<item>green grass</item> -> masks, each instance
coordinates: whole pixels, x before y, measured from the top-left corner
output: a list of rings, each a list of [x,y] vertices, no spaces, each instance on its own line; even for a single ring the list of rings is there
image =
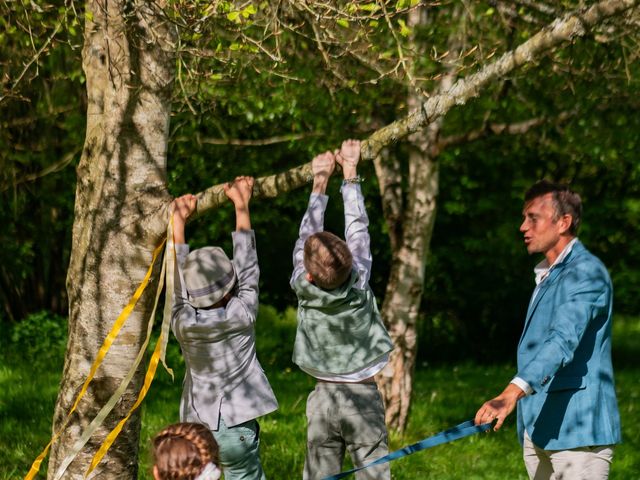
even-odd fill
[[[51,419],[61,367],[60,360],[41,362],[21,360],[19,356],[0,353],[0,480],[22,478],[37,455],[49,440]],[[471,418],[481,403],[501,390],[514,372],[513,365],[490,365],[465,364],[454,366],[423,366],[416,371],[414,387],[413,407],[405,436],[391,435],[391,450],[419,440]],[[515,419],[512,415],[500,432],[476,435],[409,456],[392,463],[392,478],[397,479],[526,479],[515,429]],[[264,365],[280,404],[278,411],[261,419],[262,458],[268,478],[289,479],[300,478],[304,460],[305,438],[305,405],[307,393],[313,388],[313,381],[288,363],[287,347],[274,356],[275,343],[260,357],[267,359]],[[616,449],[610,479],[626,480],[640,477],[640,385],[638,381],[640,370],[637,354],[640,343],[640,318],[617,318],[614,330],[614,362],[616,366],[616,383],[623,428],[623,443]],[[139,479],[150,479],[149,443],[154,434],[165,425],[178,420],[178,406],[184,367],[173,339],[167,358],[177,378],[173,383],[167,373],[160,371],[143,406]],[[290,321],[280,318],[281,328],[290,327]]]

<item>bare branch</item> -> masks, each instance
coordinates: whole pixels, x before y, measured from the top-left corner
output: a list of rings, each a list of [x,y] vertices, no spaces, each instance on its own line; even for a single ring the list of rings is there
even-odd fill
[[[504,135],[519,135],[527,133],[534,128],[547,123],[562,124],[577,113],[575,110],[561,112],[557,117],[551,118],[543,116],[529,119],[524,121],[512,123],[490,123],[483,127],[478,129],[469,131],[458,135],[451,135],[440,139],[437,146],[439,152],[452,146],[475,141],[484,138],[491,136]]]
[[[47,175],[57,172],[61,170],[71,163],[74,158],[80,151],[80,149],[76,149],[66,155],[59,161],[51,165],[36,173],[26,175],[19,179],[13,182],[5,182],[0,185],[0,192],[4,192],[10,188],[13,188],[21,184],[34,181]]]
[[[48,47],[59,31],[63,23],[63,18],[57,24],[54,30],[51,34],[46,40],[40,48],[31,59],[24,67],[20,74],[17,78],[13,83],[9,90],[7,94],[0,95],[0,104],[7,98],[11,96],[26,73],[34,63],[39,59],[42,54]]]
[[[196,137],[196,142],[200,144],[224,145],[245,147],[250,146],[265,146],[308,138],[321,136],[321,132],[308,132],[308,133],[281,135],[260,139],[238,139],[203,137],[205,138]],[[178,137],[173,141],[180,142],[184,141],[189,142],[193,141],[192,137]]]

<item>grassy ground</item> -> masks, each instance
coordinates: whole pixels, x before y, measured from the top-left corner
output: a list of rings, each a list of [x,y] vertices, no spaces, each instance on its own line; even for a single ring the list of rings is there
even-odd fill
[[[0,356],[0,480],[20,478],[27,472],[30,464],[49,440],[51,419],[61,367],[61,358],[45,362],[27,361],[19,355],[2,352]],[[392,435],[390,448],[395,449],[414,442],[471,418],[480,404],[490,396],[498,393],[514,372],[513,365],[489,366],[466,364],[455,366],[423,366],[416,372],[413,406],[407,431],[403,437]],[[393,479],[526,479],[515,431],[515,418],[510,418],[500,432],[477,435],[415,454],[392,463]],[[269,378],[280,402],[280,410],[261,419],[263,460],[268,478],[289,479],[300,478],[304,458],[305,432],[304,412],[306,396],[313,386],[313,382],[294,368],[288,368],[282,354],[276,355],[277,342],[269,346],[262,354]],[[617,320],[614,330],[614,362],[616,366],[616,383],[622,419],[624,443],[617,448],[610,479],[640,479],[640,420],[638,400],[640,396],[638,350],[640,343],[640,318]],[[168,357],[178,379],[173,383],[164,371],[160,371],[143,407],[143,423],[141,439],[140,478],[149,479],[149,446],[151,437],[163,426],[177,420],[181,378],[183,369],[175,342]]]

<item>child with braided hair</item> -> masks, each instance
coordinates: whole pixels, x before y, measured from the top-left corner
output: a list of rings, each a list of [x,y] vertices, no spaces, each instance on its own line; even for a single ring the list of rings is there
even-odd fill
[[[204,425],[196,423],[176,423],[166,427],[153,438],[153,454],[154,460],[153,475],[155,480],[218,480],[222,474],[219,465],[219,449],[211,431]]]

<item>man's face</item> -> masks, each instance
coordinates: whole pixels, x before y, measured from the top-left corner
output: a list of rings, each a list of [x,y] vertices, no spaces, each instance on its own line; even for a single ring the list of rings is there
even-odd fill
[[[553,220],[555,212],[551,192],[542,196],[536,198],[525,204],[523,212],[523,222],[519,230],[523,232],[525,245],[529,254],[538,253],[544,254],[557,245],[560,239],[560,235],[566,230],[565,222],[561,220],[557,221]]]

